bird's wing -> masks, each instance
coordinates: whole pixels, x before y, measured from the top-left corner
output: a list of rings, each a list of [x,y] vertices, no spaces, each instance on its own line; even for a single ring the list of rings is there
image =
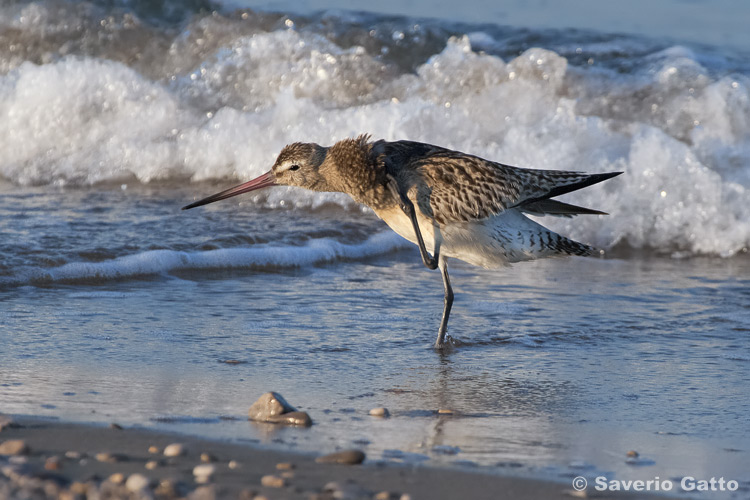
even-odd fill
[[[426,144],[407,141],[382,143],[374,143],[378,152],[382,154],[388,171],[411,194],[422,213],[440,223],[476,221],[490,217],[510,208],[519,208],[530,213],[564,214],[563,208],[572,209],[564,215],[599,212],[569,205],[562,207],[560,202],[543,202],[549,199],[605,180],[620,173],[588,174],[579,172],[523,169],[486,160],[479,157]]]

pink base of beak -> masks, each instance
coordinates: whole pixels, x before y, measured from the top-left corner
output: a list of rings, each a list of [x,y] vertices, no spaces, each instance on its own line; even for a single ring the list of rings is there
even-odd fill
[[[205,198],[201,200],[190,204],[182,208],[182,210],[186,210],[218,201],[248,192],[271,186],[276,185],[275,179],[272,171],[270,171],[252,180],[237,186],[228,189]]]

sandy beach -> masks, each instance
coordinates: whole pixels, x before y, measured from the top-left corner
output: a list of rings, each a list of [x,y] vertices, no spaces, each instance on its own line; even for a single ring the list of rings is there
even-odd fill
[[[126,428],[113,424],[108,427],[67,423],[26,417],[12,420],[14,424],[0,431],[0,447],[20,446],[14,455],[0,455],[0,498],[159,498],[324,499],[328,498],[377,499],[491,499],[504,498],[523,499],[588,498],[582,493],[577,493],[567,484],[523,478],[474,473],[463,470],[391,465],[366,461],[362,465],[318,464],[315,456],[290,453],[135,428]],[[165,456],[165,449],[172,444],[182,444],[182,452],[172,457]],[[203,466],[204,472],[214,471],[202,480],[194,474],[197,466]],[[595,498],[638,498],[638,496],[609,494]]]

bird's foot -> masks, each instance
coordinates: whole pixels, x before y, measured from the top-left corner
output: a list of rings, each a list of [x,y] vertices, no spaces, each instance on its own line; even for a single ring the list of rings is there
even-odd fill
[[[463,344],[460,340],[454,338],[449,335],[445,335],[442,342],[436,342],[433,346],[435,350],[442,352],[447,352]]]

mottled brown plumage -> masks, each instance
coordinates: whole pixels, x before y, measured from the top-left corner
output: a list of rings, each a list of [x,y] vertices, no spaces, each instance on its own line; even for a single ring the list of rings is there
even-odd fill
[[[556,201],[551,198],[606,180],[620,173],[590,174],[566,171],[534,170],[514,167],[432,145],[409,141],[370,141],[366,134],[357,138],[343,140],[328,148],[308,143],[292,143],[282,150],[270,171],[255,179],[184,207],[191,208],[271,185],[299,186],[316,191],[344,192],[360,203],[367,205],[397,233],[418,245],[425,266],[441,269],[446,291],[444,311],[436,345],[442,348],[453,297],[447,270],[446,257],[454,257],[483,267],[493,267],[523,260],[555,255],[590,255],[595,249],[559,235],[528,219],[524,214],[567,216],[604,213]]]

